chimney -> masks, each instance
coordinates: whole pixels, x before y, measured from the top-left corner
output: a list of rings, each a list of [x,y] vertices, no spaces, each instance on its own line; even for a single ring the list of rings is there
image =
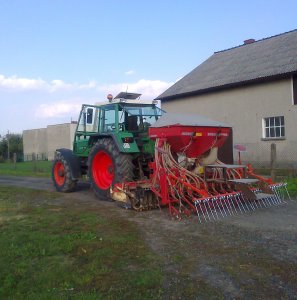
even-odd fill
[[[255,41],[255,39],[246,39],[248,40],[244,40],[244,43],[245,45],[254,43]]]

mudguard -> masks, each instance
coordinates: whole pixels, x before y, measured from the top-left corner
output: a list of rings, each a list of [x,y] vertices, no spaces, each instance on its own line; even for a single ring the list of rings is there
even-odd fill
[[[56,152],[60,152],[68,163],[70,167],[70,169],[72,180],[79,180],[77,179],[81,177],[81,174],[80,161],[79,159],[73,152],[72,150],[64,148],[60,148],[62,149],[57,149]]]
[[[96,141],[103,138],[112,138],[119,151],[119,152],[126,153],[139,153],[140,151],[135,141],[135,139],[132,143],[128,144],[126,142],[126,146],[122,139],[128,137],[132,137],[133,139],[133,134],[125,132],[120,132],[116,134],[114,133],[102,133],[95,135],[91,136],[90,140],[89,141],[90,144],[95,144]]]

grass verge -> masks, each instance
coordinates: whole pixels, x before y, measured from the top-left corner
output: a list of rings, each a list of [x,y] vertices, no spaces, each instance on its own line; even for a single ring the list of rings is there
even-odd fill
[[[291,197],[296,199],[297,197],[297,178],[288,178],[284,181],[288,183],[287,187]]]
[[[159,264],[159,258],[147,248],[137,229],[131,223],[105,208],[96,209],[87,207],[63,206],[56,199],[62,195],[54,193],[18,188],[0,187],[0,283],[0,298],[27,299],[117,299],[156,299],[161,298],[161,290],[162,274]]]
[[[35,177],[49,177],[51,176],[51,172],[52,162],[50,161],[29,161],[25,162],[17,162],[16,164],[8,162],[4,163],[0,163],[0,175],[26,176]]]

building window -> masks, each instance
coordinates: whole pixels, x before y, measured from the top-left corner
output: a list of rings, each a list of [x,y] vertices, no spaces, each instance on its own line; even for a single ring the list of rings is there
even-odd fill
[[[283,138],[285,137],[285,133],[284,116],[275,116],[277,117],[272,117],[264,118],[263,121],[263,138],[269,139],[272,138]]]
[[[293,89],[293,104],[296,105],[297,105],[297,75],[293,75],[292,79]]]

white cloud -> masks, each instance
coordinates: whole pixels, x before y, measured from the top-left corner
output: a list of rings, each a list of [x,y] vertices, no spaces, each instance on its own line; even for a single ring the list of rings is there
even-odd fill
[[[157,80],[153,80],[143,79],[136,81],[102,85],[94,80],[83,83],[71,83],[58,79],[47,81],[40,78],[27,78],[16,76],[5,76],[0,73],[0,100],[5,98],[5,101],[1,101],[2,111],[8,113],[3,115],[0,119],[0,129],[5,130],[5,128],[15,132],[21,132],[25,129],[36,128],[43,128],[50,124],[55,124],[68,122],[72,119],[77,120],[81,107],[81,103],[94,104],[97,102],[107,102],[106,95],[111,93],[115,96],[120,92],[125,91],[134,92],[142,94],[141,100],[152,100],[174,83]]]
[[[37,79],[23,78],[15,76],[8,77],[4,77],[6,76],[0,74],[0,87],[3,87],[8,89],[23,90],[35,90],[48,88],[48,84],[43,80],[39,78]]]
[[[133,92],[142,94],[142,99],[146,99],[149,100],[155,98],[163,92],[173,84],[173,82],[168,82],[157,80],[150,80],[142,79],[134,83],[124,83],[114,84],[103,86],[98,87],[99,90],[107,93],[113,93],[113,96],[116,96],[117,93],[128,90],[129,92]]]
[[[35,112],[35,116],[39,118],[56,118],[63,117],[74,114],[77,116],[81,108],[81,104],[76,103],[58,102],[56,103],[46,104],[42,104],[37,108]]]
[[[51,85],[50,91],[53,92],[55,92],[59,90],[66,90],[70,91],[81,90],[87,90],[96,89],[97,85],[96,81],[90,81],[87,83],[80,84],[76,83],[65,83],[64,81],[60,80],[52,80]]]
[[[97,82],[93,80],[90,81],[86,84],[82,84],[78,85],[78,88],[81,89],[95,89],[97,86]]]
[[[29,78],[24,78],[16,76],[6,77],[0,73],[0,87],[16,91],[29,90],[42,90],[46,92],[51,92],[51,93],[62,90],[70,91],[92,89],[96,89],[97,85],[96,81],[90,81],[86,83],[81,84],[75,83],[67,83],[59,79],[55,79],[50,82],[46,82],[45,80],[38,78],[39,79]]]
[[[74,88],[78,89],[93,88],[97,86],[97,92],[100,91],[100,96],[98,95],[84,98],[84,97],[72,99],[68,99],[49,103],[43,103],[38,106],[35,110],[35,117],[40,118],[52,119],[57,118],[63,118],[71,116],[77,116],[81,108],[81,104],[84,103],[94,104],[96,102],[106,101],[106,97],[104,95],[102,99],[102,94],[106,93],[106,95],[111,92],[114,92],[114,96],[122,91],[126,91],[128,86],[128,91],[142,94],[141,99],[148,100],[154,99],[166,89],[174,83],[170,83],[158,80],[148,80],[142,79],[134,83],[126,83],[114,84],[103,86],[99,86],[94,82],[90,82],[88,86],[80,85],[76,85],[66,84],[62,81],[55,80],[51,82],[51,86],[60,89],[70,89]],[[57,90],[52,89],[52,92],[57,92]]]
[[[128,70],[130,71],[126,71],[125,74],[125,75],[129,75],[127,76],[135,74],[135,71],[133,70]]]
[[[73,85],[72,84],[68,84],[61,80],[52,80],[50,86],[50,92],[55,92],[59,90],[71,90],[73,89]]]
[[[100,91],[106,93],[106,96],[109,92],[114,93],[114,97],[118,93],[122,91],[126,91],[140,93],[143,95],[141,99],[146,98],[151,99],[156,97],[173,84],[173,82],[167,82],[159,80],[152,80],[142,79],[136,82],[114,84],[104,85],[100,85],[95,81],[93,80],[86,83],[67,83],[59,79],[55,79],[49,82],[39,78],[36,79],[32,78],[24,78],[15,76],[7,77],[0,74],[0,89],[3,88],[12,90],[17,92],[21,92],[23,90],[29,90],[33,91],[38,90],[43,91],[46,93],[58,93],[59,91],[70,92],[78,92],[82,93],[86,90],[96,92]],[[126,72],[126,74],[131,74],[135,71],[131,70]]]

